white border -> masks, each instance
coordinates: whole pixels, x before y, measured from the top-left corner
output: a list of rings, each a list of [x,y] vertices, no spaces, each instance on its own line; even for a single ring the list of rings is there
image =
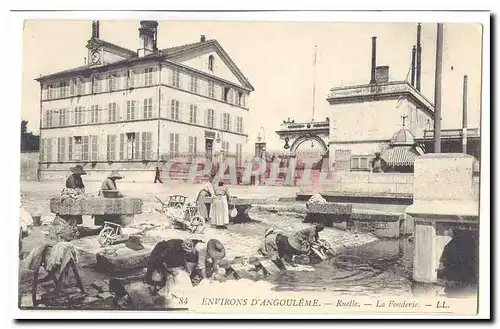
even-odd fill
[[[7,301],[5,308],[13,318],[56,318],[65,319],[82,318],[86,319],[95,318],[118,319],[131,318],[138,319],[227,318],[283,318],[287,319],[300,318],[315,319],[332,318],[326,315],[287,315],[229,314],[225,315],[215,314],[191,314],[167,312],[112,312],[42,311],[22,312],[17,309],[17,288],[18,280],[16,268],[18,263],[16,253],[12,252],[12,246],[17,246],[17,217],[19,174],[18,156],[19,120],[16,110],[20,111],[22,92],[21,88],[22,54],[22,20],[27,19],[130,19],[180,20],[275,21],[291,21],[392,22],[418,21],[423,22],[467,22],[482,23],[484,28],[482,119],[481,203],[480,286],[480,312],[478,316],[469,317],[453,316],[414,316],[423,319],[445,319],[486,318],[490,316],[489,308],[490,302],[490,268],[489,264],[490,248],[490,193],[489,169],[490,159],[489,151],[490,132],[489,128],[490,116],[490,71],[489,46],[490,34],[489,13],[479,12],[352,12],[242,12],[225,13],[207,12],[202,13],[142,12],[15,12],[10,14],[7,29],[10,43],[3,48],[10,50],[10,58],[3,63],[8,63],[9,78],[4,80],[10,83],[2,89],[8,91],[9,103],[4,109],[8,123],[11,119],[13,124],[4,128],[4,141],[12,141],[15,135],[17,143],[7,143],[10,158],[17,160],[10,163],[2,162],[2,173],[8,173],[4,184],[8,189],[8,193],[3,195],[10,214],[3,219],[8,222],[7,232],[16,232],[16,234],[6,234],[8,244],[3,250],[14,266],[6,266],[10,283],[8,297],[2,298],[2,302]],[[335,315],[333,319],[409,319],[409,315]],[[46,4],[35,3],[29,9],[42,8]],[[78,5],[65,4],[65,8],[78,7]],[[145,5],[137,2],[133,7],[139,8]],[[191,7],[185,5],[183,9],[196,9]],[[170,9],[180,8],[169,4]],[[13,168],[6,168],[9,164],[13,164]],[[103,5],[97,4],[96,9]],[[236,9],[241,6],[232,6]],[[368,5],[365,9],[371,9]]]

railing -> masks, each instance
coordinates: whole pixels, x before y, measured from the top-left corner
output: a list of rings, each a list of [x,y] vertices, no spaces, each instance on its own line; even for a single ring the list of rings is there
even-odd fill
[[[462,129],[444,129],[446,130],[441,130],[441,138],[461,138],[463,137],[463,133]],[[467,137],[480,137],[479,134],[479,129],[477,128],[468,128],[467,131]],[[424,139],[430,139],[434,138],[434,130],[428,130],[424,131]]]
[[[413,94],[416,98],[428,107],[432,109],[433,107],[432,103],[417,91],[411,85],[405,81],[396,81],[392,82],[384,83],[379,83],[371,85],[362,85],[342,87],[332,88],[328,94],[327,99],[332,99],[350,97],[365,96],[375,94],[400,93],[409,93]]]

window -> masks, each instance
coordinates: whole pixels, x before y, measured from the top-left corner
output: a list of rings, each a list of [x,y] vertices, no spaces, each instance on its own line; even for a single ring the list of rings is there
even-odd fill
[[[214,109],[207,109],[207,126],[213,128],[215,127],[215,113]]]
[[[69,82],[65,81],[67,82],[61,82],[59,85],[60,98],[68,97],[69,91]]]
[[[135,87],[136,83],[136,75],[134,71],[135,70],[128,70],[127,73],[127,84],[128,88],[132,88]]]
[[[51,127],[53,126],[53,122],[54,110],[46,110],[45,113],[44,122],[45,120],[45,127]]]
[[[222,151],[226,154],[228,153],[229,149],[229,142],[227,141],[222,141]]]
[[[223,113],[223,116],[222,129],[228,131],[230,130],[230,115],[227,113]]]
[[[70,82],[70,96],[74,96],[75,95],[76,83],[77,79],[71,79]]]
[[[99,112],[98,105],[92,105],[91,108],[91,122],[89,123],[98,123],[99,121]]]
[[[214,69],[214,56],[212,55],[210,55],[208,59],[208,67],[209,71],[213,71]]]
[[[135,101],[127,101],[127,112],[126,116],[127,120],[134,120],[135,118]]]
[[[197,106],[191,104],[190,107],[189,122],[195,124],[197,123]]]
[[[242,94],[241,98],[241,102],[240,106],[245,107],[247,106],[246,101],[246,95],[244,94]]]
[[[148,118],[152,118],[152,98],[147,98],[149,99],[144,99],[144,101],[143,114],[145,119]]]
[[[171,100],[171,120],[174,120],[179,121],[179,101],[175,100]]]
[[[59,126],[65,126],[67,123],[67,109],[64,108],[59,110]]]
[[[208,97],[213,98],[215,98],[215,83],[212,81],[208,81]]]
[[[179,134],[174,133],[170,133],[170,155],[177,155],[179,152]]]
[[[108,122],[113,122],[117,121],[117,103],[115,102],[108,104]]]
[[[236,144],[236,164],[237,166],[241,166],[242,162],[242,144]]]
[[[139,145],[140,133],[127,133],[125,134],[120,134],[120,160],[125,160],[123,159],[131,160],[139,158]]]
[[[116,135],[107,135],[107,146],[106,151],[107,149],[106,157],[107,161],[114,161],[116,157],[115,150],[116,152]]]
[[[191,92],[196,93],[198,92],[198,79],[196,77],[192,76],[191,75],[190,86],[190,90]]]
[[[99,78],[97,77],[93,77],[92,80],[92,92],[95,93],[100,93],[101,91],[101,82]]]
[[[118,90],[120,88],[119,83],[119,76],[118,76],[115,74],[114,74],[110,76],[109,85],[109,91]]]
[[[83,80],[79,78],[77,78],[76,81],[76,93],[77,95],[81,95],[85,94],[85,85]]]
[[[239,133],[243,133],[243,118],[239,116],[236,119],[236,132]]]
[[[90,137],[91,141],[91,160],[94,161],[98,161],[98,136],[94,135]]]
[[[242,92],[238,92],[237,97],[237,105],[242,106],[243,106],[243,94]]]
[[[222,100],[227,102],[228,100],[228,96],[230,89],[226,87],[225,86],[222,90]]]
[[[371,156],[351,156],[351,171],[369,171],[370,169],[370,162]]]
[[[82,143],[83,141],[81,136],[75,136],[72,138],[72,142],[69,143],[71,147],[71,157],[72,160],[82,160],[83,150],[83,145]]]
[[[197,137],[189,136],[189,154],[193,155],[197,153]]]
[[[152,160],[152,133],[150,132],[143,132],[142,135],[142,159],[145,160]]]
[[[82,146],[82,160],[87,161],[89,160],[89,136],[83,136],[82,141],[83,139]]]
[[[83,119],[84,111],[83,107],[79,106],[81,107],[76,107],[74,113],[74,124],[76,125],[80,125],[83,123]]]
[[[234,103],[234,97],[233,99],[234,93],[235,92],[231,89],[230,89],[227,96],[227,100],[225,100],[229,103]]]
[[[104,90],[102,91],[111,91],[112,89],[112,77],[111,75],[106,77],[106,81],[102,89]]]
[[[48,99],[52,99],[55,98],[55,89],[54,85],[50,84],[48,87]]]
[[[66,141],[65,137],[62,137],[57,139],[57,161],[59,162],[63,162],[65,159],[65,141]]]
[[[153,68],[146,68],[145,71],[145,80],[144,84],[145,86],[149,86],[153,84]]]
[[[175,87],[179,88],[180,86],[180,72],[176,70],[172,70],[171,73],[170,80],[170,84]]]

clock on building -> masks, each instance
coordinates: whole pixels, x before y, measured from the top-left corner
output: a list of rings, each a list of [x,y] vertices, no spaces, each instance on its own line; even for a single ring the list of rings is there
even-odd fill
[[[94,50],[91,54],[91,62],[92,64],[96,64],[99,63],[100,58],[100,54],[98,50]]]

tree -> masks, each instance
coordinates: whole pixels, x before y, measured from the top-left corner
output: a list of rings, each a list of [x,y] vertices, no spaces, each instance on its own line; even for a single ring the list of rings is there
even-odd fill
[[[28,121],[26,120],[21,120],[21,133],[23,134],[27,133],[27,127]]]

